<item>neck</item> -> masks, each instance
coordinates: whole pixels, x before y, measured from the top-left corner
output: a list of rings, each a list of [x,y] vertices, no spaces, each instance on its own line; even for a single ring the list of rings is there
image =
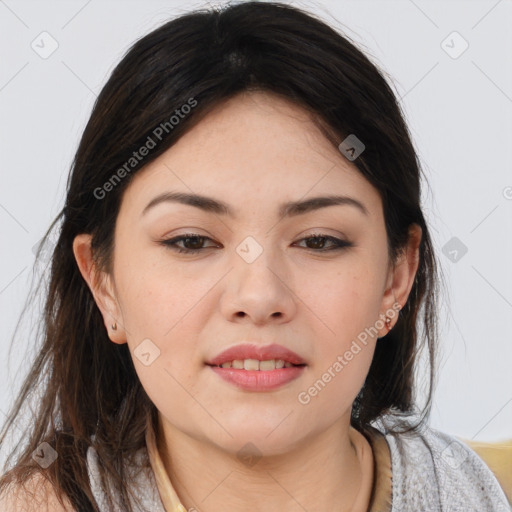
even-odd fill
[[[185,509],[209,512],[225,511],[227,507],[242,512],[294,512],[334,510],[341,512],[364,512],[368,509],[373,477],[373,460],[370,446],[363,436],[349,426],[349,420],[335,424],[328,430],[312,438],[303,440],[292,449],[283,454],[267,456],[258,453],[251,459],[228,452],[211,443],[193,438],[176,429],[160,417],[158,428],[158,450],[169,478]]]

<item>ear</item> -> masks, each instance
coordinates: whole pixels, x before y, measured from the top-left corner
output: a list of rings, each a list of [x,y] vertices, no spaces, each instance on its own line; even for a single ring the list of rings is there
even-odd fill
[[[385,322],[386,313],[390,319],[389,328],[385,325],[379,332],[379,337],[385,336],[398,320],[398,309],[402,309],[407,301],[414,282],[419,263],[419,248],[422,236],[422,228],[417,224],[412,224],[409,229],[409,237],[407,246],[404,248],[395,264],[390,264],[384,293],[381,306],[382,310],[381,317]],[[391,314],[394,310],[395,314]]]
[[[126,343],[126,334],[123,324],[121,311],[116,297],[114,283],[111,275],[98,271],[92,255],[91,244],[92,236],[89,234],[78,234],[73,241],[73,252],[82,276],[88,285],[93,295],[95,301],[103,317],[105,327],[110,338],[114,343],[121,344]],[[113,329],[113,325],[116,325],[117,329]]]

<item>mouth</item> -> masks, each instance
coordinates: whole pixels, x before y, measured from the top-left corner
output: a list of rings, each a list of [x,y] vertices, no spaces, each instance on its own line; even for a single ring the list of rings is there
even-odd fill
[[[297,379],[302,375],[306,368],[305,364],[296,365],[286,361],[280,360],[275,361],[271,360],[265,360],[261,361],[252,359],[247,359],[243,360],[236,360],[218,365],[209,365],[212,371],[223,381],[240,390],[247,392],[268,392],[276,390]]]
[[[252,343],[245,343],[230,347],[205,363],[210,366],[216,366],[224,368],[230,368],[250,370],[261,370],[265,371],[296,366],[306,365],[306,361],[293,351],[281,345],[273,344],[264,346]]]
[[[227,361],[219,365],[212,365],[207,363],[207,365],[219,368],[231,368],[239,370],[258,371],[272,371],[278,369],[288,368],[302,366],[306,366],[305,363],[301,364],[294,364],[289,361],[281,359],[260,360],[256,359],[236,359],[231,361]]]
[[[283,346],[274,344],[265,346],[261,346],[254,344],[242,344],[229,348],[206,363],[222,380],[244,391],[259,392],[275,390],[300,377],[308,364],[299,355]]]

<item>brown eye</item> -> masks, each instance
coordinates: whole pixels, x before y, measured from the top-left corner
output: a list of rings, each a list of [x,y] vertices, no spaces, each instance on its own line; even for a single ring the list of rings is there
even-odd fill
[[[207,240],[211,240],[211,238],[192,233],[178,236],[168,240],[161,241],[162,244],[167,247],[180,253],[196,253],[204,249],[212,248],[210,247],[203,247],[204,242]],[[183,243],[184,247],[177,245]]]
[[[353,246],[352,242],[345,241],[335,237],[328,235],[317,233],[311,235],[300,240],[299,242],[306,241],[307,245],[306,249],[310,249],[317,252],[325,252],[333,250],[338,250]],[[327,243],[331,243],[330,247],[325,248]],[[311,243],[307,241],[312,241]]]
[[[186,233],[188,234],[178,236],[168,240],[162,240],[161,242],[164,246],[173,250],[179,253],[196,253],[216,246],[205,247],[204,244],[207,240],[213,241],[211,238],[193,233]],[[316,252],[325,252],[339,250],[353,246],[352,243],[332,236],[318,233],[320,234],[313,234],[300,240],[299,242],[306,242],[306,248]]]

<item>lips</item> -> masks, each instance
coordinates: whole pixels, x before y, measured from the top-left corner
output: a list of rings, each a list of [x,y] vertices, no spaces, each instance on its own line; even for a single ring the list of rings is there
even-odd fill
[[[262,361],[277,360],[281,360],[296,365],[305,365],[306,363],[299,355],[282,345],[274,344],[264,346],[260,346],[252,344],[240,344],[229,348],[205,363],[210,366],[219,366],[225,363],[237,360],[243,360],[250,359]]]
[[[275,344],[264,346],[247,343],[234,346],[224,351],[206,363],[214,373],[224,381],[244,392],[272,392],[279,389],[297,379],[305,372],[307,366],[305,361],[297,354],[284,346]]]

